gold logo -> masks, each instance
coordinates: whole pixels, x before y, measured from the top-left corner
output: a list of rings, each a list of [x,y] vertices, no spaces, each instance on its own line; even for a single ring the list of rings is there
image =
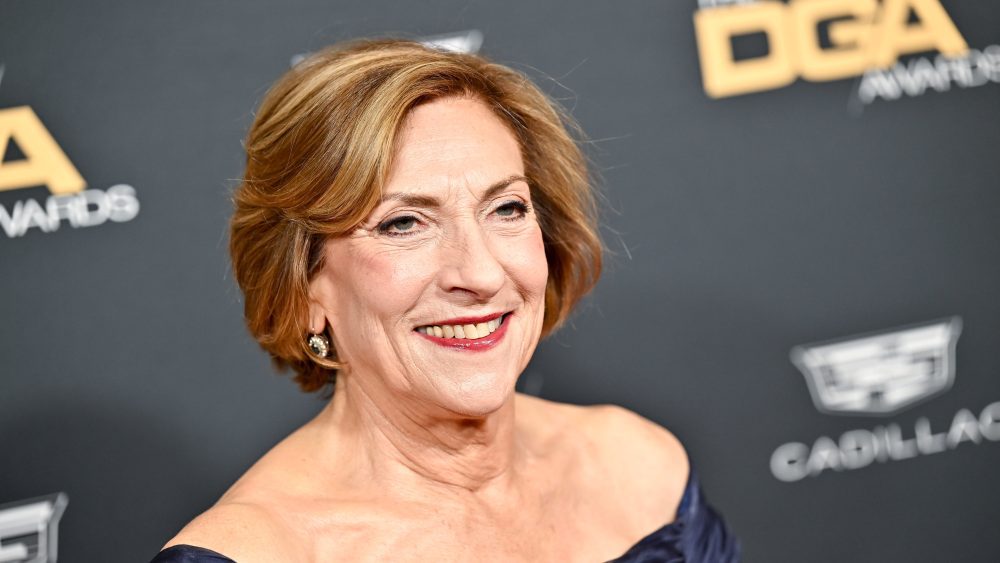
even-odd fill
[[[936,50],[944,56],[955,57],[967,54],[968,45],[938,0],[793,0],[788,3],[769,1],[735,4],[698,10],[693,14],[705,91],[710,97],[717,98],[778,88],[790,84],[799,77],[816,82],[830,81],[863,74],[866,70],[888,68],[902,55]],[[732,46],[733,37],[762,33],[767,37],[768,52],[765,56],[735,60]],[[821,26],[825,26],[830,47],[824,48],[821,42]],[[917,17],[916,23],[910,20],[911,12]]]
[[[8,162],[0,162],[0,191],[11,190],[35,186],[46,185],[52,194],[60,195],[81,192],[86,188],[86,182],[32,109],[28,105],[6,109],[0,109],[0,159],[4,155],[10,141],[14,140],[24,155],[25,159]]]

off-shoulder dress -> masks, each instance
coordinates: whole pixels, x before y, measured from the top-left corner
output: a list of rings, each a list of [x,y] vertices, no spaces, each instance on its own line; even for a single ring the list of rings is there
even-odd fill
[[[613,560],[613,563],[731,563],[740,561],[740,545],[717,512],[707,503],[695,474],[691,471],[675,520],[644,537],[621,556]],[[192,545],[176,545],[162,551],[154,557],[151,563],[235,563],[232,559],[214,551]]]

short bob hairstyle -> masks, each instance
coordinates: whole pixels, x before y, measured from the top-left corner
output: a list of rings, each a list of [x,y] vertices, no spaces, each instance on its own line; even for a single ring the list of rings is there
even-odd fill
[[[261,105],[245,142],[247,160],[244,176],[234,194],[235,211],[231,221],[230,247],[234,276],[244,295],[245,317],[249,330],[281,370],[291,367],[302,391],[314,392],[334,383],[339,364],[335,353],[323,360],[310,353],[306,343],[308,335],[309,280],[323,268],[323,241],[351,233],[366,220],[377,204],[392,164],[397,133],[409,112],[422,103],[448,96],[472,97],[485,103],[518,140],[533,202],[538,214],[549,270],[543,326],[543,337],[563,323],[578,300],[594,286],[601,271],[602,247],[597,230],[595,202],[585,158],[568,130],[579,131],[574,122],[521,73],[476,55],[445,52],[410,41],[389,39],[354,42],[330,47],[298,63],[271,88]],[[338,327],[324,328],[334,334]]]

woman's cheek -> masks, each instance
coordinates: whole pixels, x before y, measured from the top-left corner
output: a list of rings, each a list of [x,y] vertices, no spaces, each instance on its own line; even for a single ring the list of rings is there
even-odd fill
[[[540,229],[535,225],[532,229],[527,229],[515,239],[507,239],[503,241],[504,251],[508,257],[509,272],[516,286],[526,293],[526,297],[543,297],[548,278],[548,265],[545,254],[544,240]]]
[[[533,259],[532,269],[536,274],[536,281],[540,287],[539,291],[543,294],[548,280],[548,263],[545,251],[544,239],[540,227],[535,228],[533,239],[534,246],[531,255]]]
[[[414,290],[419,293],[419,280],[424,274],[420,266],[422,261],[412,254],[420,254],[397,249],[371,249],[371,251],[360,254],[349,264],[344,266],[353,270],[347,274],[352,278],[351,293],[362,298],[363,303],[358,304],[359,311],[366,312],[366,316],[383,317],[394,317],[400,314],[412,304]]]

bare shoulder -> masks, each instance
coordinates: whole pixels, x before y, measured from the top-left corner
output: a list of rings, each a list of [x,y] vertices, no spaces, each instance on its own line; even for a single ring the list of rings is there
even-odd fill
[[[625,408],[613,405],[588,407],[584,427],[594,443],[596,450],[608,466],[607,473],[613,481],[618,498],[627,500],[633,509],[637,528],[650,532],[674,519],[688,480],[689,464],[687,454],[679,440],[665,428]]]
[[[615,405],[582,406],[556,402],[518,393],[518,419],[526,418],[531,426],[545,428],[563,440],[567,431],[600,449],[602,454],[615,454],[632,459],[639,465],[653,469],[664,478],[676,477],[682,481],[681,488],[686,484],[688,469],[687,455],[680,441],[668,430],[628,409]]]
[[[307,427],[303,427],[281,441],[249,468],[226,492],[216,504],[193,520],[163,547],[184,544],[210,549],[242,563],[310,560],[312,543],[302,535],[303,519],[308,519],[308,494],[303,495],[304,483],[309,483],[309,476],[303,474],[302,466],[316,465],[301,462],[307,455],[308,447],[303,447]]]
[[[681,443],[670,431],[632,411],[616,405],[599,405],[585,408],[583,419],[589,434],[601,444],[611,449],[611,453],[617,453],[635,462],[642,467],[654,470],[664,478],[675,477],[682,481],[681,487],[686,483],[688,470],[688,461],[686,453]]]
[[[272,511],[260,505],[247,502],[223,500],[193,520],[163,547],[184,544],[210,549],[242,563],[252,563],[258,561],[297,560],[302,559],[298,546],[292,543],[288,525]]]
[[[682,443],[667,429],[625,408],[614,405],[578,407],[577,425],[593,462],[599,469],[603,487],[615,499],[626,504],[635,517],[638,527],[651,531],[673,520],[687,484],[690,467],[687,455]]]

